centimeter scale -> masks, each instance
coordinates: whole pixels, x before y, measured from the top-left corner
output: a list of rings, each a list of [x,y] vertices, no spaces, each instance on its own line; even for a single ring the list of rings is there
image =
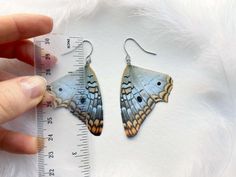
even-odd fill
[[[38,136],[44,138],[44,145],[42,150],[38,154],[38,177],[47,177],[51,176],[60,177],[90,177],[89,138],[87,127],[78,119],[74,116],[66,108],[58,108],[54,109],[51,103],[46,104],[38,107],[36,111],[37,129]],[[85,79],[84,72],[85,60],[83,56],[83,45],[81,37],[58,35],[52,34],[35,38],[35,74],[42,76],[48,81],[48,84],[68,74],[71,74],[71,78],[75,80],[79,95],[84,92],[85,86]],[[50,66],[50,59],[51,55],[56,56],[58,60],[55,66]]]

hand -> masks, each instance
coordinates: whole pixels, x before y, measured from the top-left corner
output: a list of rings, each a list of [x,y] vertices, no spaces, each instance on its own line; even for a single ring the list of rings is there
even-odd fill
[[[40,15],[16,14],[17,15],[4,16],[0,16],[0,57],[11,58],[16,58],[20,60],[29,64],[33,65],[34,61],[34,47],[32,42],[26,39],[28,38],[48,33],[52,30],[53,25],[52,20],[48,17]],[[0,124],[1,124],[11,120],[16,117],[39,104],[43,98],[46,88],[46,81],[42,78],[38,76],[30,76],[14,78],[13,79],[12,75],[2,71],[0,71]],[[7,130],[0,127],[0,150],[3,150],[14,153],[31,154],[37,153],[38,149],[38,138],[27,135],[20,133]]]

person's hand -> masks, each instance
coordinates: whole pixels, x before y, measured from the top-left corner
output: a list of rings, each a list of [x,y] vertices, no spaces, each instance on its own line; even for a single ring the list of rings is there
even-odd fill
[[[51,18],[45,16],[39,15],[19,14],[14,15],[6,16],[0,16],[0,57],[9,58],[16,58],[20,60],[29,64],[33,65],[34,61],[34,47],[32,42],[26,39],[36,36],[48,33],[52,30],[53,23]],[[46,88],[46,81],[42,78],[38,76],[31,76],[19,77],[13,78],[11,74],[1,71],[0,72],[0,124],[4,123],[11,120],[16,117],[39,104],[43,98]],[[38,138],[27,135],[20,133],[10,131],[0,127],[0,150],[3,150],[14,153],[31,154],[37,153],[38,147]]]

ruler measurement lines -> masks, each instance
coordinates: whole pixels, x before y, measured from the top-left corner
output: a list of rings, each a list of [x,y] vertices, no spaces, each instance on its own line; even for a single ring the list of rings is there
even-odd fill
[[[69,119],[74,123],[66,125],[68,123],[61,113],[57,113],[57,109],[53,110],[51,105],[48,104],[37,108],[36,114],[37,130],[38,136],[43,138],[45,143],[42,150],[38,154],[38,177],[48,177],[52,176],[57,177],[65,176],[76,177],[89,177],[90,175],[89,141],[88,131],[86,126],[71,114],[67,115]],[[82,39],[79,37],[69,37],[58,35],[49,35],[41,37],[35,39],[35,61],[35,74],[42,76],[48,80],[55,78],[55,71],[41,62],[41,58],[45,58],[47,51],[51,51],[56,48],[63,48],[68,51],[65,56],[62,55],[64,62],[66,59],[65,67],[70,64],[69,70],[65,71],[64,75],[69,74],[73,77],[76,82],[77,95],[82,97],[85,92],[85,69],[84,71],[85,62],[83,54],[83,50]],[[70,129],[68,134],[66,127]],[[79,107],[83,110],[83,105]],[[39,148],[43,145],[39,144]],[[58,53],[56,56],[60,56]]]

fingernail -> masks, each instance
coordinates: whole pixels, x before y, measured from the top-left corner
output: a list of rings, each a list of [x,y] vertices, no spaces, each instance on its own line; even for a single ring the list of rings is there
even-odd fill
[[[44,139],[40,137],[38,137],[36,138],[37,142],[37,151],[40,152],[44,147]]]
[[[46,89],[46,81],[43,77],[37,76],[31,76],[33,77],[29,77],[23,78],[20,82],[20,84],[25,95],[28,97],[33,99],[43,95]]]
[[[54,65],[56,64],[58,60],[56,56],[52,55],[52,57],[51,61],[52,59],[51,64]]]
[[[43,106],[48,107],[48,104],[53,105],[54,105],[55,97],[56,96],[54,96],[48,92],[46,91],[44,95],[43,100],[41,102],[40,106],[41,106],[45,107]]]
[[[46,53],[47,52],[43,52],[43,55],[41,59],[42,59],[43,66],[48,67],[46,68],[50,67],[50,68],[54,66],[57,62],[58,61],[57,57],[53,55],[48,52]]]

